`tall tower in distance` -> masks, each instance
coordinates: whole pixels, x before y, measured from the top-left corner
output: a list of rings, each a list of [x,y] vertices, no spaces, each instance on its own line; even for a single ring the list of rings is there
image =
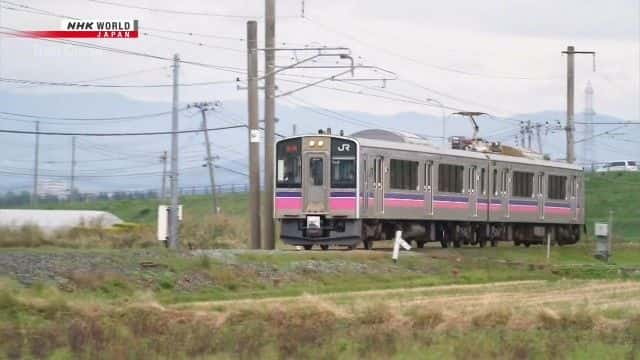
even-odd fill
[[[584,121],[585,123],[583,127],[585,141],[582,144],[582,155],[584,166],[593,172],[596,160],[596,154],[594,132],[594,126],[593,124],[595,113],[593,106],[593,101],[594,91],[590,81],[586,84],[585,93],[585,100]]]

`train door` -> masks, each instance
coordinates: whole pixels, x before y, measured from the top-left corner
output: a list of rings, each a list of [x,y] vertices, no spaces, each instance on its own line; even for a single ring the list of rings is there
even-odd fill
[[[537,174],[536,187],[536,196],[538,208],[538,214],[539,220],[544,220],[545,215],[544,214],[544,181],[545,175],[542,171]]]
[[[369,180],[370,172],[368,166],[367,156],[363,154],[362,158],[362,162],[360,166],[360,174],[361,178],[360,182],[361,186],[360,193],[359,195],[361,200],[361,205],[360,205],[363,216],[368,214],[369,185],[370,179]]]
[[[426,160],[424,167],[424,183],[425,207],[427,215],[430,216],[434,215],[433,199],[434,177],[434,170],[435,166],[433,160]]]
[[[373,159],[374,187],[374,192],[375,214],[384,214],[384,158],[381,156],[377,156]]]
[[[329,182],[329,165],[327,153],[317,153],[309,152],[304,155],[303,163],[306,168],[305,173],[305,179],[303,184],[304,200],[304,208],[306,212],[328,212]]]
[[[509,200],[511,195],[511,173],[510,168],[505,167],[500,169],[500,197],[502,212],[504,218],[510,218],[511,212]]]
[[[477,206],[478,198],[478,167],[475,165],[471,165],[468,170],[468,199],[469,197],[468,204],[469,208],[471,217],[478,217],[478,210]]]
[[[571,212],[571,220],[578,220],[578,212],[577,208],[578,200],[578,179],[575,175],[570,177],[569,186],[569,196]]]

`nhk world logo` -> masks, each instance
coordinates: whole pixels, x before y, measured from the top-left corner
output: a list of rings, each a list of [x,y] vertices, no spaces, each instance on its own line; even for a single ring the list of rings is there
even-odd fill
[[[25,31],[21,32],[26,36],[45,38],[93,38],[116,39],[123,39],[138,38],[138,20],[63,20],[61,26],[61,30],[47,30]]]

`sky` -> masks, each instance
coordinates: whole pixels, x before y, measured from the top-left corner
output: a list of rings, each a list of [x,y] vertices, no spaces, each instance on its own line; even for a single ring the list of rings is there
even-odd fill
[[[436,115],[441,111],[438,104],[457,109],[484,111],[500,118],[544,110],[564,110],[566,105],[566,59],[560,52],[573,44],[576,50],[596,50],[596,72],[590,55],[577,55],[576,60],[576,112],[584,108],[584,88],[590,80],[595,90],[595,110],[629,120],[640,120],[640,3],[636,0],[597,1],[593,0],[528,0],[508,1],[498,0],[441,2],[418,0],[385,1],[381,0],[305,0],[302,18],[302,0],[277,0],[276,40],[279,48],[337,46],[348,47],[356,63],[386,69],[394,74],[358,68],[353,77],[344,74],[340,79],[351,81],[334,81],[278,99],[281,104],[295,106],[304,101],[337,110],[391,114],[412,111]],[[180,67],[180,82],[222,81],[229,83],[181,88],[181,101],[222,100],[245,100],[246,92],[237,88],[236,79],[243,80],[246,63],[246,20],[258,20],[260,47],[264,36],[263,1],[249,0],[184,1],[152,0],[107,0],[112,3],[85,0],[1,0],[0,27],[23,30],[59,29],[61,19],[51,14],[90,19],[139,19],[144,34],[139,39],[117,40],[89,40],[85,42],[141,52],[169,58],[176,52],[185,60],[240,69],[238,73],[185,64]],[[171,62],[65,45],[38,40],[1,36],[0,41],[0,76],[8,78],[44,81],[84,81],[109,77],[113,79],[90,81],[105,84],[167,84],[171,82]],[[278,83],[279,93],[298,87],[293,81],[312,81],[311,77],[327,77],[335,74],[337,69],[299,69],[284,72]],[[107,89],[137,99],[156,101],[171,101],[171,88],[120,89]],[[1,90],[30,93],[76,91],[80,89],[45,86],[19,88],[14,84],[1,83]],[[277,65],[287,65],[308,55],[308,51],[278,51]],[[352,81],[365,78],[379,78],[384,74],[393,81]],[[314,65],[336,65],[336,58],[328,58]],[[113,5],[118,4],[156,9],[152,11]],[[157,9],[175,10],[192,14],[165,13]],[[34,14],[33,9],[49,11],[49,15]]]

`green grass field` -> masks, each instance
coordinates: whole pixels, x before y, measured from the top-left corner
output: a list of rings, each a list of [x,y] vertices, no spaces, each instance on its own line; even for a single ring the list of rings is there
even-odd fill
[[[588,230],[592,231],[594,222],[607,221],[609,210],[614,210],[614,229],[618,240],[635,240],[640,239],[640,173],[619,173],[589,174],[585,180],[586,194],[587,218]],[[82,203],[65,203],[44,205],[47,209],[81,209],[102,210],[111,212],[128,222],[142,223],[155,225],[158,201],[148,200],[121,200],[117,201],[97,201]],[[185,216],[193,220],[211,213],[212,206],[209,196],[185,196],[182,200],[185,210]],[[247,211],[247,194],[226,194],[220,197],[220,206],[224,214],[234,217],[243,218]]]
[[[263,358],[356,359],[420,358],[607,359],[640,357],[640,253],[637,204],[640,174],[593,174],[586,181],[588,222],[605,220],[611,207],[615,212],[615,238],[612,261],[604,263],[593,257],[594,243],[586,240],[574,246],[553,247],[548,261],[545,246],[519,247],[501,243],[497,248],[442,249],[434,246],[402,253],[398,264],[391,262],[389,242],[377,242],[373,251],[214,250],[173,252],[158,246],[153,234],[157,201],[106,201],[49,205],[53,208],[105,210],[135,224],[118,229],[77,229],[56,235],[54,242],[32,228],[0,232],[0,333],[0,358],[108,359],[139,358]],[[223,215],[212,218],[210,197],[184,197],[183,239],[195,242],[195,248],[244,247],[247,233],[247,199],[245,194],[227,194],[220,200]],[[12,236],[24,240],[12,243]]]

